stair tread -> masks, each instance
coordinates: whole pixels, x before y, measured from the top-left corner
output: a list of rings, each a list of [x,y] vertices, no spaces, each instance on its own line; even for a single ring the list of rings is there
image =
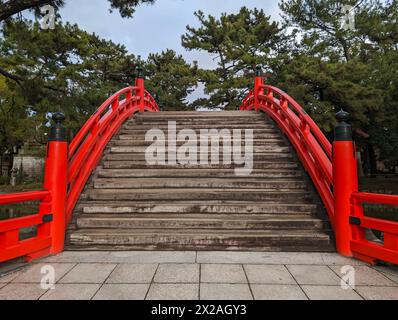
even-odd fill
[[[131,235],[152,234],[158,235],[161,234],[169,234],[173,236],[196,235],[201,236],[206,235],[214,235],[218,236],[223,235],[230,235],[236,237],[244,237],[249,235],[254,236],[263,236],[285,238],[301,237],[302,238],[316,238],[329,239],[329,235],[323,232],[318,232],[302,230],[251,230],[239,230],[239,233],[236,233],[236,230],[214,229],[210,230],[206,229],[187,229],[189,230],[180,229],[106,229],[98,228],[98,229],[77,230],[74,234],[99,235],[101,234],[117,236]]]
[[[303,171],[297,163],[291,147],[275,124],[266,115],[249,111],[205,112],[187,111],[137,114],[127,121],[113,138],[105,150],[104,155],[89,184],[81,196],[75,210],[75,229],[68,230],[68,247],[77,250],[209,250],[316,251],[333,251],[328,222],[324,217],[319,215],[319,204],[315,201]],[[158,128],[167,131],[170,121],[176,122],[177,130],[191,129],[198,135],[201,129],[217,129],[210,136],[218,135],[221,129],[241,129],[243,138],[245,129],[253,130],[253,169],[250,176],[237,176],[235,170],[243,165],[223,164],[223,138],[220,147],[220,163],[177,165],[162,164],[150,165],[145,160],[146,147],[152,143],[144,138],[148,130]],[[177,147],[184,143],[179,141]]]

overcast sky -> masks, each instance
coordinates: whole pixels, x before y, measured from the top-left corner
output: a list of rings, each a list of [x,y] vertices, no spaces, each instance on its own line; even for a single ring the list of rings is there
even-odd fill
[[[201,68],[214,68],[214,63],[207,53],[187,52],[181,45],[181,35],[185,33],[187,25],[198,26],[198,22],[193,13],[198,10],[202,10],[205,14],[209,14],[219,17],[223,12],[232,13],[238,12],[241,6],[245,6],[249,8],[261,8],[275,20],[279,20],[278,0],[157,0],[154,5],[142,5],[138,7],[133,19],[121,18],[119,12],[109,13],[110,3],[105,0],[66,0],[66,5],[61,11],[62,20],[77,23],[79,27],[91,33],[94,32],[103,38],[125,45],[131,53],[142,56],[145,60],[149,53],[160,52],[168,48],[172,49],[181,54],[190,62],[197,60]]]

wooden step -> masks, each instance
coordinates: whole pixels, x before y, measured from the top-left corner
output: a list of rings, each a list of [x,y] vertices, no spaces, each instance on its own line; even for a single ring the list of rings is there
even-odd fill
[[[306,216],[292,215],[245,215],[207,214],[169,214],[165,213],[160,216],[157,214],[104,215],[83,215],[77,219],[77,228],[98,229],[102,228],[113,229],[191,229],[223,229],[246,230],[276,230],[281,229],[320,230],[325,226],[322,220]]]
[[[253,149],[254,153],[266,153],[264,152],[273,153],[290,153],[290,147],[286,147],[274,145],[262,145],[260,146],[254,146]],[[116,147],[111,147],[110,150],[111,153],[140,153],[145,154],[148,148],[140,146],[127,146],[121,147],[120,145]],[[209,146],[206,152],[213,153],[220,152],[222,155],[222,148],[220,148]],[[158,152],[162,152],[168,153],[168,148],[163,149],[158,147]],[[202,153],[202,149],[201,151],[197,153]],[[242,150],[244,153],[244,148]]]
[[[133,169],[100,169],[97,174],[99,178],[139,178],[143,177],[150,178],[163,178],[167,177],[172,178],[212,178],[220,177],[227,178],[237,178],[234,169],[217,169],[211,168],[206,170],[200,169],[172,169],[165,168],[167,169],[153,169],[149,170]],[[254,178],[271,179],[282,178],[280,179],[302,177],[302,172],[296,169],[281,169],[277,171],[273,170],[256,169],[251,173],[250,177]]]
[[[150,188],[154,189],[165,188],[208,188],[243,189],[257,189],[290,190],[298,190],[296,189],[306,190],[306,182],[292,178],[288,181],[287,179],[274,181],[265,179],[248,177],[249,178],[231,178],[227,179],[223,178],[192,178],[188,179],[174,178],[158,178],[97,178],[94,182],[94,189],[143,189]]]
[[[166,112],[137,114],[126,122],[108,145],[100,162],[74,210],[73,223],[68,230],[67,247],[73,250],[233,250],[256,251],[334,251],[328,222],[324,220],[320,207],[302,170],[297,163],[291,147],[280,131],[268,117],[261,113],[236,111],[224,112],[190,112]],[[146,141],[146,135],[149,129],[161,128],[167,137],[170,122],[176,122],[177,132],[183,129],[190,129],[198,135],[207,129],[215,129],[209,135],[209,139],[218,137],[221,129],[233,130],[240,129],[242,133],[242,154],[246,145],[253,147],[253,169],[250,175],[242,177],[237,176],[235,169],[242,168],[242,164],[223,164],[223,150],[224,140],[220,138],[220,148],[210,148],[207,164],[161,164],[151,165],[146,162],[145,153],[152,141]],[[212,151],[220,151],[219,163],[211,163]],[[245,130],[253,130],[253,140],[245,143]],[[177,149],[186,142],[182,140],[176,143]],[[199,147],[198,160],[205,153]],[[168,142],[164,141],[166,155]]]
[[[110,250],[134,250],[138,249],[155,250],[238,250],[269,251],[328,251],[333,250],[331,245],[329,236],[325,233],[312,231],[276,230],[259,231],[255,230],[232,230],[216,229],[212,230],[200,229],[193,230],[177,229],[151,229],[153,230],[143,229],[124,230],[116,229],[89,229],[91,230],[78,231],[71,233],[68,241],[74,250],[81,246],[86,250]]]
[[[242,167],[243,166],[232,164],[222,164],[222,160],[220,164],[212,164],[210,163],[206,165],[200,164],[179,164],[175,165],[163,164],[150,165],[144,160],[132,160],[130,161],[105,161],[102,166],[106,169],[156,169],[173,168],[178,169],[191,168],[189,169],[195,168],[203,170],[206,170],[210,168],[231,169]],[[267,161],[261,162],[255,162],[253,165],[253,169],[297,169],[299,164],[286,160],[284,161],[277,157],[278,162]]]
[[[188,202],[184,201],[179,201],[167,202],[159,200],[155,202],[119,201],[102,201],[99,200],[95,201],[81,202],[76,209],[87,214],[136,214],[141,213],[162,214],[166,213],[179,214],[197,213],[208,214],[255,214],[275,214],[298,215],[314,215],[317,211],[317,205],[300,201],[294,203],[266,202],[255,203],[246,201],[219,201],[215,200],[193,201]]]
[[[293,157],[291,153],[274,153],[270,152],[268,153],[263,152],[259,153],[254,153],[253,156],[254,166],[261,164],[265,162],[278,164],[281,159],[283,163],[287,160],[291,160],[293,164]],[[145,152],[137,153],[112,153],[108,152],[103,159],[105,161],[145,161]],[[221,164],[223,161],[223,153],[221,150],[219,157]],[[203,154],[198,152],[198,160],[203,159]],[[212,155],[209,151],[208,159],[211,160]],[[232,155],[231,159],[235,158]],[[236,165],[233,166],[236,167]]]
[[[240,145],[243,146],[247,145],[254,146],[262,145],[273,146],[286,146],[285,140],[281,139],[265,139],[267,140],[259,139],[253,140],[251,141],[242,139]],[[112,146],[149,146],[153,144],[155,140],[148,140],[148,141],[140,139],[134,139],[130,140],[117,140],[112,142]],[[171,144],[175,144],[177,146],[181,146],[186,144],[187,142],[186,140],[182,141],[157,140],[156,140],[157,143],[167,146]],[[217,144],[221,147],[225,145],[232,147],[239,144],[231,140],[227,141],[221,138]],[[195,145],[199,147],[202,144],[198,138],[195,144],[191,141],[190,144],[191,146]],[[211,140],[209,138],[208,143],[210,149],[211,144]]]
[[[283,201],[290,202],[300,200],[305,200],[310,201],[312,196],[309,192],[300,190],[298,191],[293,191],[289,189],[281,189],[277,191],[273,189],[247,189],[243,192],[235,189],[199,189],[191,188],[187,189],[181,188],[168,188],[166,189],[95,189],[87,192],[88,198],[92,200],[131,200],[143,201],[152,200],[156,201],[161,200],[210,200],[263,201],[271,201],[276,199]]]

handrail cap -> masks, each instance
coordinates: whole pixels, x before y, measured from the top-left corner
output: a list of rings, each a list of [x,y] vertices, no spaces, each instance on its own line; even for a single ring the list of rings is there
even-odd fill
[[[342,109],[335,115],[335,116],[339,123],[340,122],[347,122],[350,118],[350,114]]]
[[[58,113],[53,114],[52,119],[54,121],[57,123],[62,123],[66,118],[64,114],[60,112],[56,112]]]

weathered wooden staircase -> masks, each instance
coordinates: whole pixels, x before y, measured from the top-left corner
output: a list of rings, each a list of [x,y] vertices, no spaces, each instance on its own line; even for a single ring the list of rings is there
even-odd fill
[[[87,185],[74,212],[74,222],[68,232],[67,238],[68,248],[76,250],[151,250],[250,250],[273,251],[323,251],[334,250],[326,216],[322,214],[322,206],[300,166],[288,142],[284,139],[276,125],[264,115],[254,112],[234,111],[230,112],[171,112],[139,114],[125,124],[108,146],[102,161]],[[235,165],[196,165],[187,165],[149,165],[145,160],[145,148],[151,144],[145,141],[145,134],[149,129],[156,128],[167,130],[168,121],[177,121],[177,130],[192,129],[199,133],[200,129],[254,129],[254,169],[251,175],[246,177],[237,176],[234,171]]]

